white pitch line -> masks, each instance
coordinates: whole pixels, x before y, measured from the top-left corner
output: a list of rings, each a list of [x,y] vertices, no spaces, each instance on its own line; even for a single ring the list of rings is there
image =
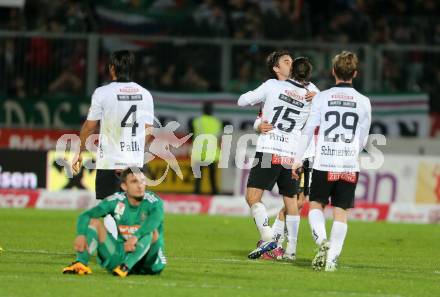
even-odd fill
[[[69,253],[65,252],[49,251],[45,250],[36,250],[18,249],[9,249],[4,251],[5,255],[6,254],[9,252],[14,253],[34,254],[39,254],[56,255],[72,255],[75,253],[73,252]]]
[[[364,296],[369,297],[367,296],[376,297],[403,297],[402,295],[394,294],[390,294],[372,293],[355,292],[337,291],[325,291],[325,294],[328,295],[347,296]]]
[[[173,257],[167,256],[168,259],[173,260],[173,259],[178,260],[195,262],[198,261],[212,261],[230,263],[254,263],[258,264],[269,263],[276,263],[282,265],[288,265],[292,264],[287,262],[263,261],[244,259],[222,258],[204,258],[182,257]],[[54,255],[65,256],[71,256],[75,254],[74,252],[69,253],[67,252],[62,252],[43,250],[18,249],[9,249],[5,251],[5,253],[9,252],[13,253],[34,254]]]

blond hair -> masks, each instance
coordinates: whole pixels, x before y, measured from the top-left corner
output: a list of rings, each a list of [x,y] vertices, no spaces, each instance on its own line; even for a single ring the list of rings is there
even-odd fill
[[[358,58],[356,54],[352,52],[347,51],[343,51],[335,56],[332,61],[332,65],[334,70],[335,75],[340,79],[344,81],[347,81],[353,78],[358,66]]]

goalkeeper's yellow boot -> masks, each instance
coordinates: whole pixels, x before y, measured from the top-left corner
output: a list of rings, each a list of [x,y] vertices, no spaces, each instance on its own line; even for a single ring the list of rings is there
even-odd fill
[[[93,273],[89,266],[86,265],[78,261],[75,261],[70,265],[64,268],[63,270],[63,274],[72,274],[85,275]]]
[[[128,275],[129,269],[123,262],[122,264],[116,267],[113,271],[113,275],[118,276],[122,278],[124,278]]]

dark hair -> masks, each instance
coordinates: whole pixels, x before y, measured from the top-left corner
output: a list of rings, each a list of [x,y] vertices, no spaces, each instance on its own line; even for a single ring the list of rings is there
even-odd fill
[[[208,115],[212,115],[213,111],[213,104],[210,102],[204,102],[203,107],[203,114]]]
[[[115,73],[117,80],[126,81],[132,81],[132,74],[134,66],[135,59],[133,53],[127,50],[123,50],[119,51],[116,51],[111,54],[109,66],[114,66]]]
[[[356,54],[352,52],[346,51],[344,51],[334,57],[332,61],[333,68],[335,73],[336,77],[344,81],[348,81],[353,78],[356,70],[357,72],[358,64],[358,58]]]
[[[294,59],[292,66],[292,77],[296,80],[300,82],[309,82],[311,77],[312,70],[313,68],[308,58],[306,57],[298,57]]]
[[[292,55],[289,51],[285,50],[280,50],[282,51],[275,51],[269,54],[266,59],[266,65],[270,75],[273,78],[277,78],[277,76],[274,70],[273,71],[273,67],[279,66],[279,61],[282,56],[287,55],[291,57],[292,57]]]
[[[133,172],[133,171],[130,167],[128,168],[127,168],[122,171],[120,175],[120,179],[121,183],[125,183],[127,179],[127,176],[130,174],[135,174],[135,172]],[[139,168],[140,172],[142,172],[141,168],[140,170]]]

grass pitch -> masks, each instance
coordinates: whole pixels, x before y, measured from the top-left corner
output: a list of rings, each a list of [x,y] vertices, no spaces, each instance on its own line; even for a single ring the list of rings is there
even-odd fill
[[[247,253],[255,247],[257,233],[251,218],[167,215],[165,223],[166,241],[165,245],[168,264],[161,276],[132,276],[122,279],[113,276],[98,266],[94,260],[90,264],[94,273],[88,276],[66,275],[61,274],[61,269],[75,258],[72,250],[77,212],[71,211],[47,211],[28,209],[20,210],[0,209],[0,246],[5,250],[0,255],[0,297],[31,296],[132,296],[235,296],[352,296],[357,297],[440,296],[440,225],[420,225],[350,222],[347,236],[338,271],[333,273],[313,272],[310,265],[315,252],[308,224],[304,219],[301,223],[298,250],[298,259],[295,263],[258,260],[247,260]]]

